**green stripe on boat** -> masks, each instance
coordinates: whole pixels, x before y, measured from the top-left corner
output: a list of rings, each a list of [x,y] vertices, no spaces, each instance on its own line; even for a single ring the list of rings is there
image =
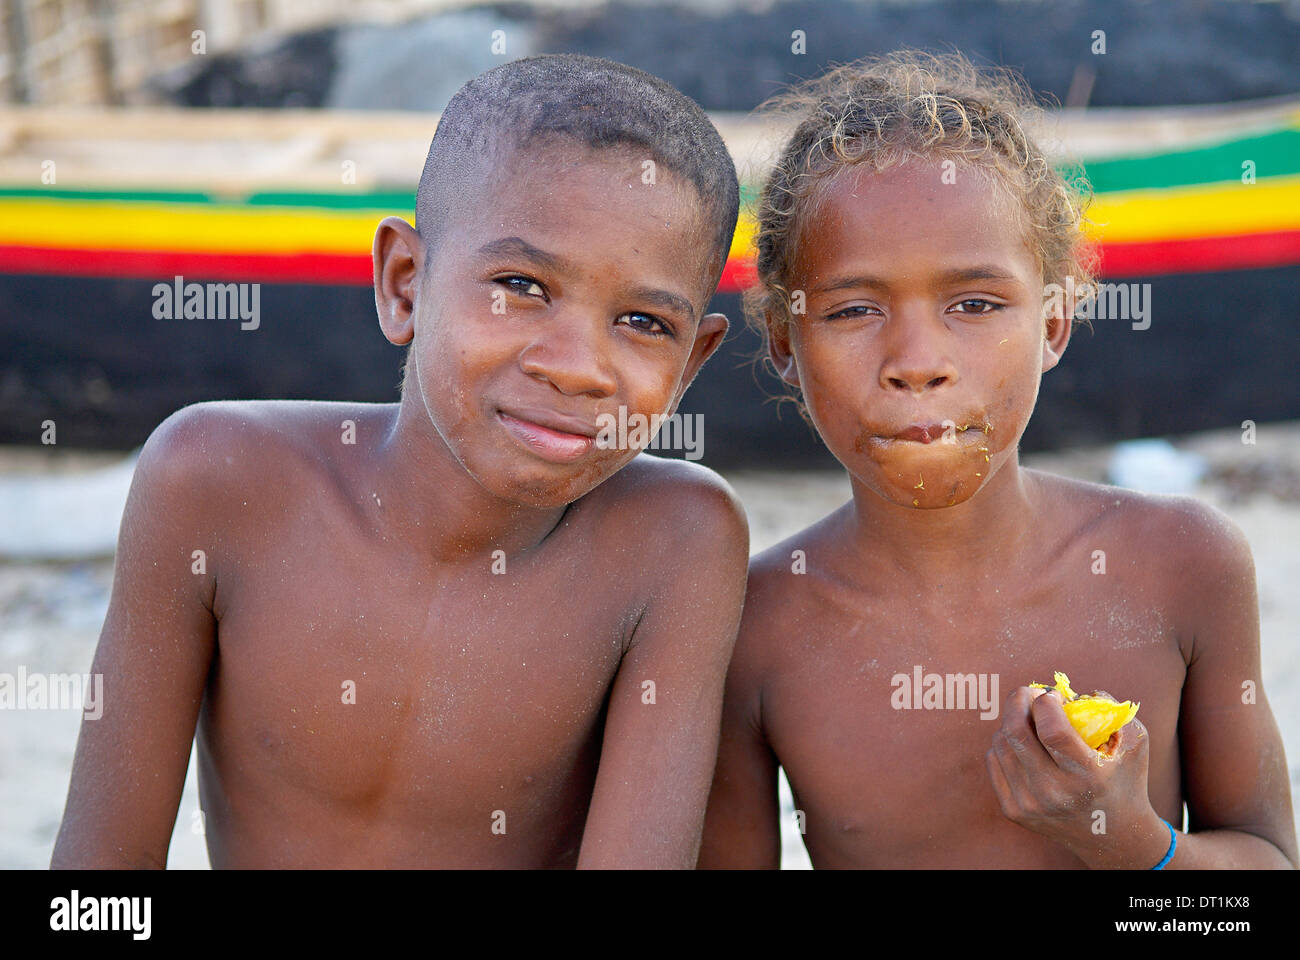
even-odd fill
[[[1256,136],[1236,139],[1184,151],[1154,153],[1085,163],[1087,175],[1097,193],[1142,189],[1158,189],[1233,181],[1241,182],[1244,161],[1252,161],[1255,165],[1254,175],[1257,179],[1300,174],[1300,129],[1285,129]]]

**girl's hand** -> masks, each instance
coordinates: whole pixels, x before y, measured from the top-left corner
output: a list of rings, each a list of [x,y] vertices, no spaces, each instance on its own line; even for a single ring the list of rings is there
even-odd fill
[[[1004,817],[1066,846],[1089,866],[1148,869],[1160,861],[1169,846],[1169,830],[1150,805],[1147,788],[1149,740],[1144,726],[1136,718],[1115,733],[1100,751],[1090,748],[1068,722],[1058,692],[1021,686],[1005,701],[1002,725],[995,734],[985,762]]]

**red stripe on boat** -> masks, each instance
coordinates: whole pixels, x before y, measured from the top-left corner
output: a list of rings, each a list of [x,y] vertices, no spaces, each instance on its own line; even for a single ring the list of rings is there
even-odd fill
[[[370,285],[373,281],[371,257],[367,254],[348,255],[306,252],[295,254],[231,254],[196,251],[111,250],[0,246],[0,272],[14,274],[129,277],[166,282],[178,274],[194,280],[342,285]],[[1279,232],[1159,241],[1103,244],[1100,250],[1100,272],[1103,277],[1150,276],[1163,274],[1264,268],[1300,264],[1300,231]],[[756,281],[753,259],[730,258],[724,268],[718,289],[720,293],[737,293]]]
[[[212,280],[251,282],[369,285],[374,281],[370,255],[344,255],[321,253],[279,254],[230,254],[189,251],[152,251],[13,247],[0,247],[0,272],[11,273],[86,276],[131,277],[168,282],[178,274],[195,281]]]
[[[1264,268],[1300,263],[1300,231],[1277,232],[1161,241],[1105,244],[1101,245],[1100,272],[1104,277],[1137,276],[1150,276],[1163,274]]]

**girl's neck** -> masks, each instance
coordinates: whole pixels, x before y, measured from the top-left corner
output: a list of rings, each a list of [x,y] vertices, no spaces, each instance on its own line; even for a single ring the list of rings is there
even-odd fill
[[[1041,498],[1034,478],[1020,467],[1015,452],[972,498],[950,507],[924,510],[890,503],[852,477],[853,502],[850,514],[852,552],[877,564],[884,564],[922,585],[950,583],[980,570],[1006,570],[1031,541]]]

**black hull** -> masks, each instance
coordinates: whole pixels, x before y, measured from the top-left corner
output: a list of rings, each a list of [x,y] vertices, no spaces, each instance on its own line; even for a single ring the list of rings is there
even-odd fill
[[[386,402],[396,400],[403,351],[388,344],[377,329],[372,290],[361,286],[262,285],[260,329],[242,332],[238,320],[158,320],[152,316],[152,280],[0,275],[0,443],[39,445],[44,420],[55,420],[60,446],[125,450],[140,445],[160,420],[184,405],[210,399],[297,398]],[[1030,451],[1103,443],[1144,436],[1170,435],[1300,417],[1300,390],[1295,386],[1300,350],[1300,265],[1281,268],[1140,278],[1152,284],[1150,329],[1135,331],[1127,321],[1094,320],[1095,333],[1079,327],[1061,364],[1045,376],[1038,407],[1021,446]],[[719,467],[834,466],[834,462],[789,402],[774,401],[781,385],[753,362],[762,342],[742,323],[738,295],[719,295],[712,306],[733,318],[733,333],[690,390],[681,412],[705,414],[704,462]]]

